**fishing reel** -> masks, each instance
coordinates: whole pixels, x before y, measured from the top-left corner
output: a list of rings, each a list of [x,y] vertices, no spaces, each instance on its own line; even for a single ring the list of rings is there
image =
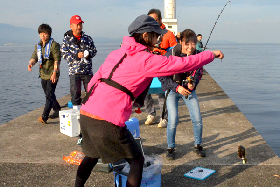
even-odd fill
[[[188,83],[193,84],[194,78],[192,75],[185,78],[187,79],[183,80],[182,81],[182,86],[189,91],[191,91],[188,87]],[[188,97],[188,95],[184,97],[187,99]]]
[[[159,55],[160,55],[162,54],[158,51],[153,51],[152,54]]]
[[[182,86],[187,89],[188,89],[188,83],[192,84],[194,80],[194,77],[192,76],[187,77],[185,80],[182,80]]]
[[[160,48],[160,45],[162,41],[162,35],[160,35],[159,37],[158,35],[157,42],[154,47],[157,48],[161,49]]]

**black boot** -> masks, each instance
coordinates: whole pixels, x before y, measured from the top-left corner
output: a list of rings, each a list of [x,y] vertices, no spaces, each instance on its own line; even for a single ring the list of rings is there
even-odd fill
[[[59,117],[59,111],[61,110],[56,110],[58,111],[54,111],[49,117],[50,119],[54,119]]]
[[[175,148],[171,147],[173,148],[167,148],[166,158],[170,160],[175,160]]]
[[[203,150],[203,147],[199,144],[197,144],[194,148],[194,152],[196,152],[198,156],[199,155],[201,157],[205,157],[206,156],[206,152],[204,148]]]

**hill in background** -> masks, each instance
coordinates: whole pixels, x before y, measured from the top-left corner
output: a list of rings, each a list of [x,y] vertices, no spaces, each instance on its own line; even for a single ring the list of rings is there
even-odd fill
[[[38,38],[33,37],[36,35],[36,36],[38,35],[37,31],[29,28],[17,27],[7,24],[0,23],[0,33],[1,31],[0,40],[0,45],[9,44],[9,43],[16,44],[33,44],[37,42]]]
[[[0,23],[0,33],[1,31],[0,40],[0,45],[28,45],[37,43],[39,40],[39,38],[37,30],[32,29],[28,28],[20,27],[13,26],[8,24]],[[122,42],[122,38],[113,39],[104,37],[93,37],[94,42],[97,43],[120,43]],[[57,37],[55,36],[54,36],[55,38]],[[60,42],[57,40],[56,40],[56,41]]]
[[[20,27],[13,26],[8,24],[0,23],[0,34],[1,32],[0,39],[0,45],[28,45],[32,44],[32,45],[36,44],[39,40],[39,38],[37,30],[32,29],[28,28]],[[95,43],[121,43],[122,41],[122,37],[120,38],[112,38],[100,37],[92,36],[93,39]],[[225,40],[214,40],[209,42],[212,44],[233,43],[238,43]],[[58,38],[60,37],[55,35],[57,33],[54,33],[54,39],[58,42],[62,42],[62,37],[60,41]]]

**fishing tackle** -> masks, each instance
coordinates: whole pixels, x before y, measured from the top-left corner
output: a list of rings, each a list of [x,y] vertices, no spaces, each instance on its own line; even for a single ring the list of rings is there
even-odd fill
[[[182,81],[182,86],[188,90],[188,91],[192,91],[188,88],[188,83],[193,84],[194,78],[191,74],[188,78],[187,76],[186,79]],[[185,97],[187,100],[188,96],[188,95],[186,95]]]
[[[231,2],[232,1],[228,1],[223,8],[218,16],[216,21],[211,31],[207,41],[204,47],[205,49],[207,45],[213,31],[216,25],[218,20],[224,9],[227,5],[227,4]]]

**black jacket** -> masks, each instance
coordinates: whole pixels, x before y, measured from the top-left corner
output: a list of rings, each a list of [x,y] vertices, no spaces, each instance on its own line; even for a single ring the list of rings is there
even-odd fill
[[[176,92],[176,88],[180,85],[182,86],[182,83],[178,84],[180,83],[175,82],[173,78],[174,76],[174,75],[172,76],[159,77],[157,78],[161,81],[162,87],[163,90],[167,90],[169,89],[175,92]],[[203,73],[203,69],[202,67],[192,72],[186,72],[178,74],[176,75],[180,75],[183,78],[185,78],[189,76],[189,75],[193,75],[194,77],[195,88],[193,89],[195,90],[197,85],[198,85]],[[184,57],[188,55],[181,53],[181,46],[182,45],[178,44],[176,46],[167,52],[164,56],[165,56],[169,57],[170,55],[175,56],[177,56]],[[200,53],[197,49],[194,54],[196,54]]]

